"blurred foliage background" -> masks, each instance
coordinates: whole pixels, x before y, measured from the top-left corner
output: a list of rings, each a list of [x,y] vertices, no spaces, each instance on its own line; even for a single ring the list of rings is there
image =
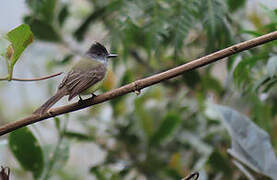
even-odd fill
[[[10,167],[13,178],[18,179],[143,179],[180,179],[195,171],[200,172],[200,179],[245,179],[251,177],[258,179],[265,179],[275,177],[268,173],[254,168],[250,165],[243,165],[233,159],[228,150],[238,137],[226,133],[226,126],[214,112],[213,104],[219,104],[228,107],[228,114],[238,110],[243,120],[248,118],[268,134],[272,144],[271,151],[277,152],[277,95],[276,91],[277,75],[277,42],[273,41],[256,48],[243,52],[197,70],[186,73],[179,77],[142,90],[141,95],[129,94],[79,112],[75,112],[24,128],[1,138],[1,152],[5,157],[0,160],[1,165]],[[242,41],[277,30],[277,9],[257,3],[251,11],[247,11],[247,0],[107,0],[26,0],[25,3],[28,10],[22,18],[24,23],[29,25],[34,35],[34,43],[43,43],[54,48],[52,52],[43,53],[43,48],[37,52],[42,60],[37,71],[35,66],[25,66],[35,77],[60,71],[64,71],[96,40],[109,47],[111,52],[118,53],[119,57],[111,62],[108,76],[104,85],[98,94],[115,88],[133,81],[179,65]],[[0,124],[12,121],[29,114],[55,92],[58,82],[57,78],[36,83],[46,92],[37,101],[25,103],[15,116],[7,116],[1,104]],[[246,141],[251,141],[253,146],[259,142],[252,138],[259,135],[256,130]],[[29,90],[34,94],[41,90],[37,88]],[[254,156],[264,156],[262,151]],[[16,72],[24,70],[15,67]],[[243,126],[236,122],[237,127]]]

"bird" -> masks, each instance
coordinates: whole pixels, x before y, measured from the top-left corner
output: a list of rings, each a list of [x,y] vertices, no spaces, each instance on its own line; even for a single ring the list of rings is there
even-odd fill
[[[32,113],[36,115],[41,115],[45,113],[56,103],[63,97],[68,95],[68,101],[72,100],[74,97],[79,96],[81,102],[82,101],[81,94],[92,94],[93,98],[95,96],[94,92],[100,88],[107,74],[108,59],[117,57],[117,54],[110,54],[107,50],[103,45],[98,42],[94,42],[89,49],[82,58],[78,60],[78,61],[65,76],[62,81],[59,85],[55,95],[49,99],[41,106]]]

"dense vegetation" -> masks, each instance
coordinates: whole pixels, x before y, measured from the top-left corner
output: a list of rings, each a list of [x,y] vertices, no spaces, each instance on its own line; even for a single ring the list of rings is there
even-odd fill
[[[167,179],[180,179],[195,171],[200,171],[200,179],[244,179],[251,176],[258,178],[274,177],[274,167],[277,163],[274,153],[277,148],[277,90],[277,42],[273,41],[264,45],[230,57],[219,63],[215,63],[200,69],[186,73],[182,76],[145,89],[138,96],[130,94],[90,108],[78,113],[72,113],[55,118],[51,126],[57,130],[57,144],[41,143],[29,128],[22,128],[8,135],[10,148],[17,160],[26,171],[11,167],[12,173],[20,176],[28,171],[32,172],[34,178],[48,179],[55,177],[61,179],[87,179],[87,174],[92,174],[98,179],[122,179],[126,178]],[[176,66],[239,42],[277,30],[277,11],[263,5],[257,5],[261,13],[246,11],[246,0],[154,0],[97,0],[91,1],[25,0],[29,11],[24,18],[25,25],[20,26],[19,32],[27,32],[23,45],[26,46],[33,41],[32,32],[35,41],[50,42],[52,46],[63,49],[55,58],[47,61],[44,66],[50,74],[69,65],[80,50],[73,45],[77,43],[89,46],[94,39],[110,46],[111,52],[119,53],[119,58],[113,61],[109,74],[101,92],[107,91],[133,81]],[[76,154],[69,154],[70,147],[78,142],[80,147],[84,143],[95,143],[106,155],[100,163],[86,167],[88,173],[79,175],[79,166],[65,168],[68,159]],[[49,97],[53,94],[58,83],[54,81],[46,81],[49,85]],[[14,65],[25,48],[23,48],[11,62],[9,70],[12,71]],[[81,127],[80,131],[70,129],[67,125],[73,121]],[[12,43],[17,43],[12,38],[16,35],[15,30],[8,33],[8,40]],[[99,154],[85,153],[88,160]],[[7,59],[11,50],[1,54]],[[265,153],[272,161],[262,159]]]

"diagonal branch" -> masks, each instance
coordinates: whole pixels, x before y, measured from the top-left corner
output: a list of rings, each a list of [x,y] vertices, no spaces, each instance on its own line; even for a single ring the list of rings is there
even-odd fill
[[[97,104],[104,102],[131,92],[139,91],[142,89],[180,75],[185,72],[201,67],[214,62],[221,59],[232,55],[240,52],[277,39],[277,31],[273,32],[241,43],[240,43],[216,52],[198,59],[194,60],[190,62],[160,73],[151,76],[143,79],[137,80],[131,83],[118,88],[108,92],[102,94],[93,98],[86,99],[81,103],[78,102],[52,109],[47,113],[40,116],[38,115],[32,115],[17,121],[9,123],[0,127],[0,136],[22,127],[59,115],[79,110]]]

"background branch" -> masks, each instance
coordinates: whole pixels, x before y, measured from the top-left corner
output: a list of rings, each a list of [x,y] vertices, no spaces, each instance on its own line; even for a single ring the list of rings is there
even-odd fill
[[[57,76],[62,74],[64,72],[60,72],[58,73],[57,73],[50,75],[37,78],[11,78],[12,81],[37,81],[44,80]],[[9,80],[8,77],[9,76],[2,78],[0,78],[0,81],[7,80]]]
[[[47,113],[40,116],[38,115],[32,115],[17,121],[4,125],[0,127],[0,135],[3,135],[17,129],[52,117],[70,112],[76,111],[93,105],[98,104],[134,91],[139,91],[144,88],[158,83],[177,76],[183,73],[206,65],[214,62],[218,60],[232,55],[251,48],[277,39],[277,31],[243,42],[224,49],[203,57],[192,61],[188,63],[181,65],[171,69],[143,79],[137,80],[131,83],[118,88],[108,92],[102,94],[93,98],[86,99],[81,103],[78,102],[52,109]]]

